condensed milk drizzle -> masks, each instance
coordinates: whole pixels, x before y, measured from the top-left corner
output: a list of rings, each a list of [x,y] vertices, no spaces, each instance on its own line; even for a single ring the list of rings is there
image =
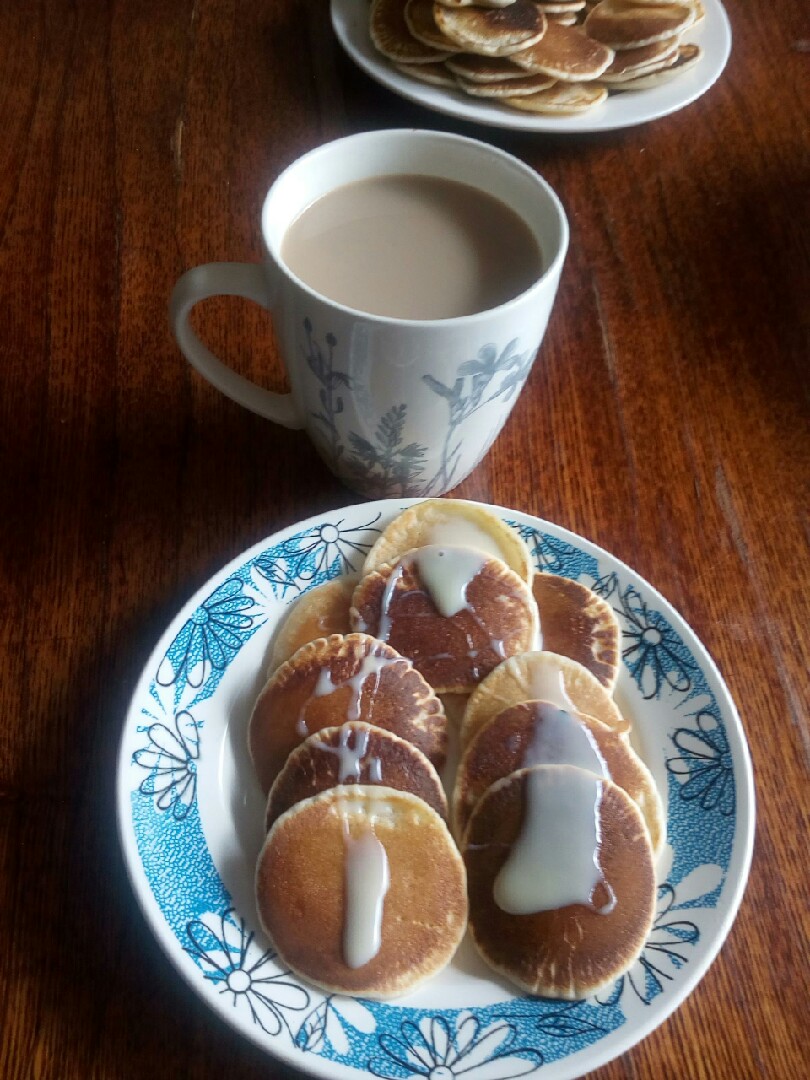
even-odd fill
[[[346,713],[346,719],[352,721],[360,718],[363,697],[366,681],[373,678],[369,694],[371,699],[376,694],[381,674],[386,668],[397,664],[408,663],[402,657],[391,658],[372,653],[363,657],[355,674],[347,679],[335,682],[330,668],[326,666],[320,671],[310,699],[326,696],[346,686],[350,688],[351,694]],[[303,738],[309,733],[305,716],[308,701],[302,708],[296,723],[296,733]]]
[[[579,767],[610,780],[609,769],[591,731],[568,711],[546,702],[536,702],[534,706],[535,721],[531,740],[524,751],[522,767],[538,765],[570,765]]]
[[[555,910],[575,904],[585,905],[600,914],[608,914],[615,905],[615,894],[604,877],[599,861],[601,838],[600,813],[603,779],[580,769],[567,769],[562,777],[556,770],[539,767],[526,774],[524,818],[518,835],[494,883],[493,896],[499,907],[509,914],[523,915]],[[599,885],[608,891],[609,900],[598,909],[591,898]]]
[[[356,836],[351,835],[346,818],[344,816],[344,873],[345,907],[342,948],[344,960],[348,967],[355,969],[362,967],[374,958],[380,951],[384,902],[390,884],[390,872],[385,848],[370,828],[366,828]]]
[[[338,762],[338,784],[358,781],[364,764],[368,767],[370,780],[381,782],[382,776],[381,762],[378,756],[367,756],[370,732],[363,728],[353,728],[344,724],[340,731],[338,746],[331,746],[319,741],[314,744],[321,750],[336,755]],[[354,734],[354,745],[350,744]]]
[[[567,693],[564,680],[563,671],[549,663],[537,664],[531,674],[530,687],[532,696],[536,700],[550,703],[564,710],[576,712],[577,708]]]
[[[390,608],[397,585],[406,569],[416,566],[421,585],[440,614],[449,619],[465,609],[488,639],[490,647],[499,659],[506,659],[505,643],[499,638],[492,638],[467,599],[467,588],[490,558],[484,551],[471,548],[431,544],[416,550],[399,561],[390,574],[382,596],[378,637],[383,641],[388,641],[392,623]],[[467,632],[468,655],[474,659],[478,654],[472,636]],[[436,654],[431,660],[443,659],[447,654]]]

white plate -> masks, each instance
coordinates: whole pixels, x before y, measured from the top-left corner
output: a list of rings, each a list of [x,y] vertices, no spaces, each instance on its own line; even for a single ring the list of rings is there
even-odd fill
[[[553,1080],[575,1077],[622,1053],[661,1023],[695,986],[720,948],[736,913],[747,878],[753,838],[754,800],[750,758],[735,707],[712,661],[688,626],[654,589],[609,554],[559,527],[521,513],[495,508],[530,544],[538,569],[581,580],[610,600],[622,625],[624,661],[616,696],[640,735],[640,748],[668,805],[668,844],[661,864],[657,918],[640,961],[610,992],[576,1003],[519,996],[481,963],[466,943],[448,969],[415,993],[390,1004],[329,996],[303,983],[279,966],[257,926],[253,896],[253,865],[263,837],[263,804],[246,753],[246,723],[260,686],[269,642],[285,608],[307,589],[358,566],[380,530],[408,501],[364,503],[324,514],[278,533],[244,553],[212,578],[171,622],[145,669],[131,702],[122,737],[117,780],[119,826],[124,855],[138,900],[160,945],[197,994],[238,1030],[272,1054],[318,1077],[356,1079],[361,1076],[496,1080],[527,1075]]]
[[[692,102],[708,90],[721,74],[729,57],[731,45],[731,28],[725,11],[719,0],[703,0],[706,16],[702,23],[684,34],[684,41],[694,42],[702,47],[704,54],[695,66],[667,84],[648,90],[611,93],[605,103],[580,116],[555,117],[526,114],[458,92],[421,83],[401,73],[376,51],[370,40],[368,29],[369,0],[331,0],[331,13],[334,30],[345,51],[372,78],[403,97],[441,113],[486,125],[536,132],[580,132],[603,131],[635,126],[679,110]]]

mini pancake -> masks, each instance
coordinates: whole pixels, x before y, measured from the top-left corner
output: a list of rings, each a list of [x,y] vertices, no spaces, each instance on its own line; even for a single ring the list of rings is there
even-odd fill
[[[682,34],[695,20],[695,11],[690,7],[672,3],[644,6],[626,3],[621,0],[602,0],[587,16],[583,27],[589,36],[616,50],[635,48]]]
[[[440,702],[414,666],[390,646],[360,633],[319,639],[303,646],[271,676],[258,698],[248,725],[248,746],[261,788],[266,794],[292,750],[314,732],[356,719],[393,732],[417,746],[437,769],[443,766],[446,754],[446,720]]]
[[[479,549],[502,560],[527,583],[531,582],[533,571],[531,556],[527,547],[518,534],[489,509],[477,503],[450,499],[431,499],[415,504],[402,512],[386,527],[369,552],[363,567],[364,575],[384,564],[395,562],[410,550],[429,545],[447,545],[469,547]],[[453,56],[448,64],[455,63],[466,58]]]
[[[537,638],[537,608],[526,583],[502,562],[478,550],[448,546],[426,546],[407,553],[395,563],[385,564],[363,576],[355,591],[351,611],[352,626],[362,633],[370,633],[390,643],[401,655],[408,656],[437,693],[464,693],[470,691],[508,656],[526,651]]]
[[[579,29],[550,23],[542,39],[536,44],[513,55],[512,61],[528,71],[545,74],[568,81],[586,81],[597,77],[609,66],[614,56],[613,50],[591,39]]]
[[[393,65],[401,72],[406,75],[425,83],[451,89],[457,89],[457,80],[451,73],[447,71],[444,64],[429,63],[417,64],[397,64]]]
[[[537,2],[536,6],[546,14],[563,15],[575,14],[584,9],[586,5],[585,0],[563,0],[546,2]]]
[[[433,48],[448,54],[461,51],[461,47],[445,35],[437,28],[433,13],[434,5],[433,0],[407,0],[404,16],[406,24],[410,32],[416,39]]]
[[[417,63],[443,60],[449,54],[440,52],[414,38],[409,29],[405,20],[403,0],[373,0],[369,20],[369,30],[372,43],[382,55],[395,62],[406,63]]]
[[[622,50],[614,53],[614,59],[601,75],[600,80],[606,83],[623,80],[637,73],[655,70],[670,60],[674,60],[678,50],[678,38],[673,38],[661,42],[657,42],[635,49]]]
[[[270,828],[278,817],[295,804],[331,788],[351,784],[386,787],[409,792],[421,798],[443,818],[447,818],[447,800],[439,776],[427,758],[413,745],[388,731],[357,721],[315,732],[291,753],[273,784],[268,797],[266,813],[266,828]]]
[[[289,609],[274,638],[268,675],[285,662],[303,645],[313,640],[335,634],[349,634],[349,611],[352,594],[357,582],[356,575],[336,578],[312,589],[300,597]]]
[[[533,578],[532,589],[539,613],[543,649],[575,660],[588,669],[609,691],[613,690],[619,672],[621,632],[615,614],[607,602],[586,586],[567,578],[546,573],[537,573]]]
[[[578,115],[603,103],[607,98],[607,92],[605,88],[586,83],[558,83],[548,89],[529,96],[503,99],[503,103],[513,108],[527,112],[546,115]]]
[[[568,27],[576,26],[578,23],[578,16],[575,14],[570,15],[562,14],[548,13],[547,17],[549,24],[554,23],[557,25]]]
[[[440,31],[466,51],[493,56],[505,56],[540,39],[545,31],[546,25],[545,15],[529,0],[516,0],[506,7],[488,9],[479,7],[447,8],[438,3],[434,4],[434,19]]]
[[[570,1000],[579,999],[609,986],[633,964],[640,954],[655,915],[656,885],[650,841],[639,808],[619,786],[573,766],[554,765],[520,770],[491,786],[472,812],[462,849],[467,870],[470,934],[484,961],[528,993]],[[520,854],[526,847],[534,856],[527,888],[506,890],[501,872],[506,863]],[[522,901],[520,915],[503,909],[496,898]],[[559,905],[538,911],[532,905],[555,904],[555,893]],[[564,849],[566,866],[557,861],[558,853]],[[530,834],[539,840],[539,844],[525,843]],[[588,816],[595,835],[588,836]]]
[[[654,857],[658,856],[667,837],[663,806],[651,774],[639,757],[618,733],[588,715],[560,709],[545,702],[533,701],[513,706],[500,713],[479,730],[468,746],[459,764],[452,803],[453,826],[456,837],[462,837],[474,806],[490,786],[498,780],[522,768],[543,764],[566,764],[589,768],[605,775],[625,791],[641,810],[650,836]]]
[[[693,66],[698,62],[702,54],[700,47],[692,44],[679,46],[677,57],[674,63],[662,69],[640,75],[615,87],[620,90],[641,90],[650,89],[668,82]]]
[[[475,83],[499,83],[507,79],[523,79],[526,74],[525,70],[512,63],[509,58],[489,57],[463,53],[450,57],[446,62],[446,67],[455,74]],[[432,500],[437,503],[445,501],[450,502],[454,500]]]
[[[494,8],[507,7],[515,1],[513,0],[436,0],[443,6],[449,8],[454,8],[474,6],[482,8]]]
[[[466,748],[478,730],[504,709],[526,701],[541,700],[550,702],[561,708],[588,714],[624,736],[629,731],[630,726],[605,688],[590,671],[572,659],[546,651],[526,653],[509,658],[480,683],[469,699],[462,723],[461,736],[462,746]]]
[[[415,795],[386,788],[357,786],[331,789],[292,807],[277,820],[266,839],[257,864],[256,897],[260,921],[284,965],[329,992],[380,999],[400,995],[439,972],[453,956],[465,932],[467,913],[464,863],[441,817]],[[389,883],[382,899],[378,949],[366,948],[371,957],[354,968],[347,963],[346,954],[352,946],[351,927],[358,924],[361,940],[375,935],[374,901],[379,901],[379,889],[364,897],[363,883],[352,877],[353,856],[364,848],[387,868]]]
[[[540,90],[550,88],[556,82],[553,77],[541,74],[524,75],[523,79],[511,79],[500,82],[477,83],[459,78],[457,85],[466,93],[472,96],[488,98],[494,98],[533,94]]]

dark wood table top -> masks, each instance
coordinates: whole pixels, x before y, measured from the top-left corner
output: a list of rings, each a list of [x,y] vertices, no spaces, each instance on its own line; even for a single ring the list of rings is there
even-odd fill
[[[288,1073],[220,1020],[191,992],[155,943],[133,898],[118,847],[114,808],[114,766],[121,725],[135,682],[156,640],[183,603],[221,566],[261,538],[304,517],[356,500],[325,471],[304,435],[274,427],[221,397],[186,366],[169,331],[166,300],[178,275],[201,261],[259,259],[258,213],[264,193],[279,171],[303,152],[340,134],[380,127],[420,126],[471,134],[511,151],[544,175],[561,196],[571,224],[571,246],[545,344],[505,431],[484,462],[452,494],[526,510],[590,538],[636,569],[674,604],[714,656],[739,708],[754,760],[759,817],[751,876],[739,915],[719,956],[692,994],[661,1027],[594,1077],[788,1078],[806,1076],[808,969],[808,341],[808,87],[810,17],[796,0],[728,5],[735,43],[720,83],[686,110],[633,130],[577,136],[522,134],[452,121],[401,100],[357,71],[332,39],[326,2],[210,0],[6,0],[0,7],[0,507],[0,987],[0,1075],[6,1078],[279,1077]],[[200,312],[200,333],[241,371],[275,389],[285,385],[265,313],[243,301],[217,300]]]

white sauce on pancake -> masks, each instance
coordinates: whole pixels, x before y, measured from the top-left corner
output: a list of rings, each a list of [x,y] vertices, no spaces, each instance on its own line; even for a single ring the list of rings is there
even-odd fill
[[[548,663],[541,663],[532,668],[530,678],[530,689],[533,699],[551,703],[564,710],[571,711],[577,711],[576,707],[568,695],[565,686],[563,673],[560,669],[551,667]]]
[[[576,903],[593,908],[591,897],[599,883],[607,886],[612,899],[597,912],[605,914],[612,910],[615,899],[603,876],[598,857],[601,838],[600,807],[603,783],[598,777],[580,770],[567,770],[564,782],[549,769],[541,768],[528,773],[525,780],[526,802],[521,829],[494,883],[493,896],[499,907],[509,914],[521,915],[556,910]]]
[[[567,710],[558,708],[548,702],[538,702],[535,706],[535,719],[531,741],[524,752],[522,767],[538,765],[569,765],[578,767],[602,777],[610,779],[609,770],[591,731]]]
[[[323,751],[337,755],[338,761],[338,783],[342,785],[350,781],[358,781],[364,763],[368,766],[371,779],[380,782],[382,777],[380,757],[374,756],[366,757],[370,734],[369,730],[362,728],[358,729],[345,725],[341,727],[338,745],[334,747],[319,741],[314,744]],[[354,733],[354,746],[349,744]]]
[[[467,587],[489,561],[491,557],[481,551],[462,547],[427,545],[402,558],[394,567],[386,583],[381,602],[378,639],[388,642],[392,624],[390,608],[397,584],[405,569],[416,566],[420,584],[442,617],[451,618],[465,610],[489,639],[489,646],[500,660],[507,659],[503,639],[491,637],[467,599]],[[468,656],[475,661],[479,653],[468,633]],[[436,653],[428,658],[433,661],[452,657],[448,653]],[[474,677],[478,677],[477,664],[474,668]]]
[[[375,957],[380,950],[384,899],[390,884],[389,865],[385,849],[370,827],[354,838],[344,827],[344,865],[345,909],[343,935],[343,956],[348,967],[355,969],[362,967]]]
[[[363,658],[356,673],[346,680],[335,682],[332,677],[331,669],[327,666],[320,671],[312,694],[314,698],[325,696],[345,686],[350,687],[352,694],[346,713],[347,720],[357,720],[360,716],[362,695],[365,682],[370,676],[375,680],[371,690],[372,698],[377,689],[381,672],[387,667],[404,662],[403,658],[391,658],[371,653]],[[299,717],[299,728],[302,721]]]

